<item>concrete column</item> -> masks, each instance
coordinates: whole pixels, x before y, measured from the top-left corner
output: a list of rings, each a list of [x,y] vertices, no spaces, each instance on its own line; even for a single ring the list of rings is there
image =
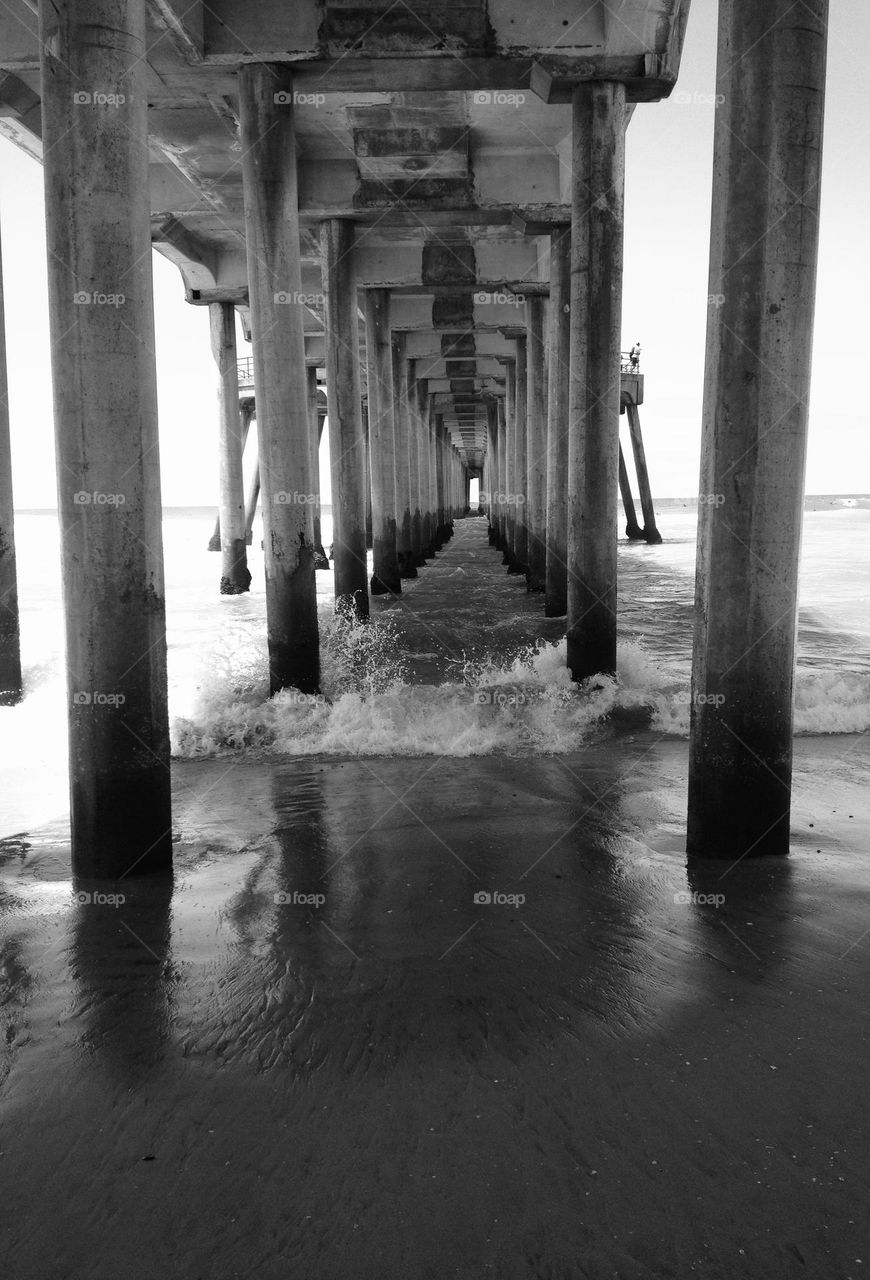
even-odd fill
[[[371,454],[371,477],[374,562],[371,583],[371,594],[400,593],[401,586],[397,539],[395,436],[394,419],[392,355],[389,317],[390,309],[390,291],[383,289],[367,289],[365,293],[366,337],[368,376],[369,434]]]
[[[397,537],[397,555],[401,579],[417,578],[416,558],[413,547],[412,526],[411,491],[415,478],[412,474],[411,449],[411,429],[405,349],[406,345],[405,333],[399,332],[392,335],[392,350],[395,462]]]
[[[618,464],[619,486],[626,518],[626,537],[630,540],[643,540],[643,532],[637,521],[635,507],[628,474],[621,445],[619,447]]]
[[[311,436],[306,380],[300,254],[292,72],[283,64],[248,63],[241,66],[238,75],[243,171],[243,188],[264,530],[267,624],[271,691],[294,686],[305,692],[316,692],[319,681],[319,643],[316,599],[313,512],[309,497],[313,490]]]
[[[538,294],[527,298],[525,305],[526,323],[528,333],[527,344],[527,534],[528,540],[527,563],[527,589],[531,592],[543,592],[545,588],[547,543],[547,401],[545,393],[546,372],[545,363],[545,299]]]
[[[749,0],[720,0],[717,92],[724,95],[715,115],[713,212],[709,292],[725,299],[708,313],[699,521],[689,775],[688,854],[737,861],[747,855],[786,854],[789,844],[797,594],[817,257],[828,6],[826,0],[807,0],[796,8],[787,0],[771,0],[761,8]]]
[[[8,394],[2,261],[0,252],[0,705],[14,705],[22,699],[22,688],[18,596],[14,528],[13,495]]]
[[[508,572],[513,561],[517,507],[515,494],[516,428],[516,381],[515,374],[516,362],[514,358],[507,358],[502,361],[505,372],[505,454],[503,478],[503,485],[505,520],[505,545],[502,563],[508,566]]]
[[[235,306],[228,302],[219,302],[209,305],[211,348],[219,373],[219,517],[221,545],[221,568],[220,593],[227,595],[242,594],[250,589],[251,575],[247,568],[244,482],[242,465],[243,455],[242,423],[239,404],[235,323]]]
[[[253,526],[259,501],[260,489],[259,461],[256,461],[246,496],[246,545],[252,545],[253,537]]]
[[[568,579],[567,660],[574,680],[616,670],[617,500],[620,389],[620,350],[623,247],[625,86],[617,82],[592,82],[576,86],[573,95],[572,223],[568,504]]]
[[[507,514],[508,508],[505,498],[507,487],[506,467],[508,451],[507,426],[505,404],[505,397],[498,397],[496,402],[497,414],[498,440],[497,465],[496,479],[498,504],[497,509],[497,518],[499,539],[498,546],[504,552],[507,546]]]
[[[74,876],[118,878],[171,867],[171,831],[165,623],[148,178],[145,6],[120,0],[40,0],[41,83],[50,314],[69,710],[72,865]],[[114,97],[115,106],[82,103],[82,92],[96,90]]]
[[[372,550],[373,546],[372,519],[372,490],[371,467],[371,455],[369,425],[369,411],[367,397],[362,403],[361,409],[365,441],[365,513],[366,547],[367,551]]]
[[[253,398],[246,398],[239,401],[239,410],[241,418],[241,444],[243,456],[248,438],[251,419],[254,415]],[[218,509],[212,534],[206,548],[211,552],[221,552],[221,536],[220,513]],[[246,545],[251,545],[251,537],[246,536]]]
[[[428,560],[433,555],[431,517],[429,498],[430,490],[430,458],[428,408],[428,379],[418,375],[419,361],[413,361],[412,392],[419,436],[418,458],[419,472],[418,496],[420,516],[420,538],[421,554],[424,560]]]
[[[641,507],[644,520],[643,537],[650,544],[660,544],[662,539],[657,527],[641,430],[638,404],[631,402],[626,405],[626,412],[635,464]]]
[[[358,347],[357,291],[354,269],[354,226],[349,220],[333,219],[321,223],[322,282],[325,310],[325,333],[333,520],[333,560],[336,601],[349,599],[358,617],[367,618],[369,613],[366,537],[366,501],[368,485],[365,430],[362,412]]]
[[[423,496],[425,463],[423,440],[423,427],[420,409],[420,398],[416,372],[417,360],[407,360],[407,371],[408,408],[410,429],[409,450],[411,477],[411,540],[415,566],[422,567],[426,562],[426,545],[423,526]]]
[[[545,616],[562,617],[567,611],[567,542],[568,414],[570,379],[570,291],[571,235],[570,226],[553,231],[550,237],[550,284],[547,461],[547,536]]]
[[[513,561],[508,572],[525,575],[528,564],[528,528],[527,521],[528,499],[527,382],[527,339],[523,337],[515,340],[516,357],[515,370],[514,406],[514,504],[515,518],[514,524]]]
[[[328,570],[330,565],[322,545],[319,456],[325,415],[321,410],[316,366],[311,366],[306,369],[306,384],[310,430],[311,470],[312,487],[309,497],[311,499],[315,569]]]

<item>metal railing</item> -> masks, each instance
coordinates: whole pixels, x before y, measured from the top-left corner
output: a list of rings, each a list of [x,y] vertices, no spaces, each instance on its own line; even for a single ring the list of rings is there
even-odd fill
[[[237,375],[240,386],[252,386],[254,381],[254,374],[253,357],[247,357],[237,361]]]
[[[640,349],[638,348],[627,352],[621,352],[621,373],[639,373],[640,369]]]

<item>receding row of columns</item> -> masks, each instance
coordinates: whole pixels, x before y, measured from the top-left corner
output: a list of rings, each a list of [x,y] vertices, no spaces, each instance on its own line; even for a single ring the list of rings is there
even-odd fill
[[[167,867],[171,850],[165,632],[150,249],[144,5],[118,0],[40,0],[42,95],[59,503],[61,513],[69,706],[73,862],[76,873],[120,875]],[[784,850],[787,846],[794,624],[814,274],[826,2],[809,0],[797,15],[786,0],[772,0],[762,18],[751,0],[720,0],[720,71],[729,91],[717,125],[712,280],[727,302],[709,321],[702,492],[724,491],[727,502],[701,507],[688,845],[694,854]],[[551,613],[566,603],[569,665],[575,678],[616,670],[616,522],[619,440],[625,85],[587,81],[573,93],[572,222],[552,234],[552,298],[545,343],[543,303],[535,299],[505,364],[505,398],[490,412],[488,479],[510,498],[492,516],[511,567],[526,572]],[[305,364],[301,279],[292,74],[286,64],[240,66],[238,82],[264,549],[270,686],[315,692],[319,682],[311,388]],[[368,590],[397,592],[465,507],[468,476],[421,368],[409,366],[390,326],[388,291],[364,290],[369,472],[358,371],[359,330],[350,227],[337,218],[322,225],[337,591],[364,617]],[[241,433],[227,378],[221,417],[221,476],[235,493],[221,534],[225,577],[244,575],[244,503],[239,501]],[[80,108],[75,90],[98,83],[120,103],[111,113]],[[211,320],[220,368],[229,367],[231,316],[221,305]],[[0,529],[5,536],[8,463],[0,437]],[[369,490],[374,565],[370,584],[364,564]],[[0,556],[7,601],[10,557]]]

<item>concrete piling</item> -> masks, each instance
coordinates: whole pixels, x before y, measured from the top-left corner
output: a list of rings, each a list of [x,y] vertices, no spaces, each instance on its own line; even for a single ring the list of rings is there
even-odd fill
[[[623,241],[625,84],[603,81],[575,86],[572,97],[573,123],[568,511],[568,580],[567,659],[574,680],[616,671],[617,501]]]
[[[797,594],[819,225],[818,221],[826,64],[827,0],[807,0],[796,8],[787,0],[770,0],[762,9],[750,0],[720,0],[717,92],[724,96],[716,114],[709,293],[723,300],[708,312],[692,688],[687,847],[690,856],[729,859],[789,851]]]
[[[539,295],[532,295],[525,300],[527,334],[527,497],[527,588],[529,592],[544,592],[546,582],[547,534],[547,413],[545,343],[545,299]]]
[[[72,865],[75,877],[119,877],[166,870],[172,865],[165,622],[152,287],[148,158],[145,5],[116,0],[42,0],[40,7],[41,80],[52,363],[67,662]],[[88,95],[97,90],[111,96],[114,105],[97,109]]]
[[[13,488],[5,331],[5,313],[3,287],[2,252],[0,252],[0,705],[14,705],[22,698],[22,683],[19,615],[14,527]]]
[[[366,547],[366,513],[368,482],[365,430],[361,403],[358,334],[357,294],[354,267],[354,226],[349,220],[333,219],[321,223],[322,278],[325,310],[325,327],[333,523],[333,560],[336,601],[347,598],[360,618],[369,617],[368,579]]]
[[[374,560],[371,587],[372,594],[401,593],[401,578],[397,544],[396,471],[392,354],[390,326],[390,294],[386,289],[370,289],[365,292],[366,340],[368,378],[369,438],[370,442],[373,543]]]
[[[570,226],[561,226],[550,235],[549,366],[547,420],[547,517],[545,616],[562,617],[567,613],[567,496],[569,421],[568,409],[570,384],[570,287],[571,239]]]
[[[270,686],[273,693],[288,686],[315,693],[319,683],[319,648],[314,559],[312,449],[306,378],[301,275],[292,72],[283,64],[246,63],[238,74],[242,149],[244,210],[251,312],[263,520]]]
[[[217,302],[209,305],[211,345],[219,376],[219,519],[221,550],[221,568],[220,593],[226,595],[242,594],[250,589],[251,576],[247,566],[246,539],[246,517],[243,472],[243,430],[239,402],[234,304],[227,302]]]

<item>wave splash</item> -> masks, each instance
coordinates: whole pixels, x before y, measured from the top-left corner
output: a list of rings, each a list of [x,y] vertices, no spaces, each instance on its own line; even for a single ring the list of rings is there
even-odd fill
[[[523,649],[511,661],[466,660],[454,680],[437,685],[409,684],[397,625],[388,617],[377,618],[362,626],[339,614],[321,621],[322,693],[314,696],[287,689],[269,699],[267,661],[260,630],[255,626],[235,632],[213,650],[209,681],[200,688],[189,715],[172,721],[172,751],[178,757],[197,758],[255,750],[281,755],[448,755],[462,757],[491,754],[566,753],[587,744],[613,724],[680,737],[689,736],[689,669],[657,663],[638,640],[619,644],[617,677],[597,676],[577,686],[565,667],[566,641],[544,642]],[[798,671],[794,729],[801,734],[855,733],[870,728],[870,675],[840,671]]]

